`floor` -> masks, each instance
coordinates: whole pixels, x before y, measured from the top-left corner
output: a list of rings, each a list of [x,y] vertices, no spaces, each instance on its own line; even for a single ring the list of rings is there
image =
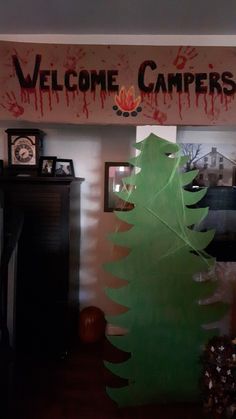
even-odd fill
[[[21,362],[17,368],[17,372],[13,388],[10,395],[10,410],[7,416],[11,419],[155,419],[200,419],[204,417],[201,407],[197,405],[153,406],[126,408],[119,409],[107,396],[105,390],[105,384],[111,384],[114,379],[103,366],[103,357],[112,359],[111,354],[118,361],[119,353],[115,351],[110,351],[108,342],[103,342],[99,344],[76,344],[74,348],[65,359],[57,359],[49,362],[39,358],[37,362],[29,361]]]

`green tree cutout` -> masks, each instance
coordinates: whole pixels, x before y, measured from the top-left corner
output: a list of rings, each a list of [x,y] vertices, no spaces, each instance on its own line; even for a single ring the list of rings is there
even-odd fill
[[[202,326],[220,319],[225,312],[225,306],[220,302],[209,305],[198,303],[213,294],[216,283],[208,281],[204,282],[193,281],[194,274],[205,271],[213,267],[214,261],[204,250],[213,237],[214,231],[202,232],[195,231],[192,226],[202,220],[207,214],[208,208],[187,208],[197,202],[205,195],[206,189],[192,192],[183,189],[197,176],[197,170],[185,173],[179,169],[186,163],[186,158],[179,155],[179,146],[151,134],[148,138],[134,146],[142,153],[129,161],[141,171],[123,180],[127,184],[135,185],[132,193],[122,191],[118,195],[123,199],[134,204],[134,209],[127,212],[115,212],[118,218],[133,226],[127,231],[114,233],[110,236],[113,243],[130,249],[128,256],[106,264],[105,269],[120,279],[128,281],[126,285],[115,289],[107,288],[107,294],[111,299],[127,308],[125,313],[115,316],[107,316],[108,322],[128,330],[127,335],[108,337],[112,344],[124,351],[132,353],[129,360],[117,364],[108,362],[104,363],[113,373],[128,380],[128,385],[121,388],[107,388],[108,395],[121,406],[134,405],[160,402],[195,401],[198,396],[200,369],[199,356],[203,345],[212,335],[216,334],[216,330],[206,330]]]

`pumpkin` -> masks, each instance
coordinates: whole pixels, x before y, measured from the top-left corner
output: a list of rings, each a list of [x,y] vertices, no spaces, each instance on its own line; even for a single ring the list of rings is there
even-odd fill
[[[79,334],[80,340],[84,343],[94,343],[100,341],[104,336],[106,323],[103,311],[97,307],[93,306],[89,306],[81,310],[79,318]]]

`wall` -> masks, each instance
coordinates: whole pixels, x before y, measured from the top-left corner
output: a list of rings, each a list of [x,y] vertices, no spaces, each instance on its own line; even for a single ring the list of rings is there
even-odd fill
[[[84,35],[78,34],[54,34],[0,34],[0,40],[23,42],[48,43],[77,44],[81,44],[102,45],[106,44],[119,45],[168,45],[173,46],[177,45],[188,46],[236,46],[236,35],[187,35],[139,35],[101,34],[88,34]]]
[[[216,127],[218,126],[206,127],[208,126],[202,127],[187,126],[185,127],[178,127],[177,134],[177,142],[188,143],[200,143],[223,144],[221,143],[228,144],[236,144],[236,126],[232,126]]]
[[[177,131],[177,127],[175,126],[154,126],[148,125],[150,126],[138,126],[136,130],[136,141],[140,141],[146,138],[151,133],[153,133],[158,136],[172,142],[176,142]]]

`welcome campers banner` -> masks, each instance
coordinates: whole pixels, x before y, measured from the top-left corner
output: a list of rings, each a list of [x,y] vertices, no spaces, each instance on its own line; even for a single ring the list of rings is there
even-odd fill
[[[130,124],[134,125],[153,124],[177,125],[183,124],[207,125],[236,123],[236,105],[235,101],[236,83],[236,48],[228,47],[191,47],[119,46],[93,46],[20,43],[2,42],[0,44],[0,120],[15,120],[75,123],[76,124]]]

